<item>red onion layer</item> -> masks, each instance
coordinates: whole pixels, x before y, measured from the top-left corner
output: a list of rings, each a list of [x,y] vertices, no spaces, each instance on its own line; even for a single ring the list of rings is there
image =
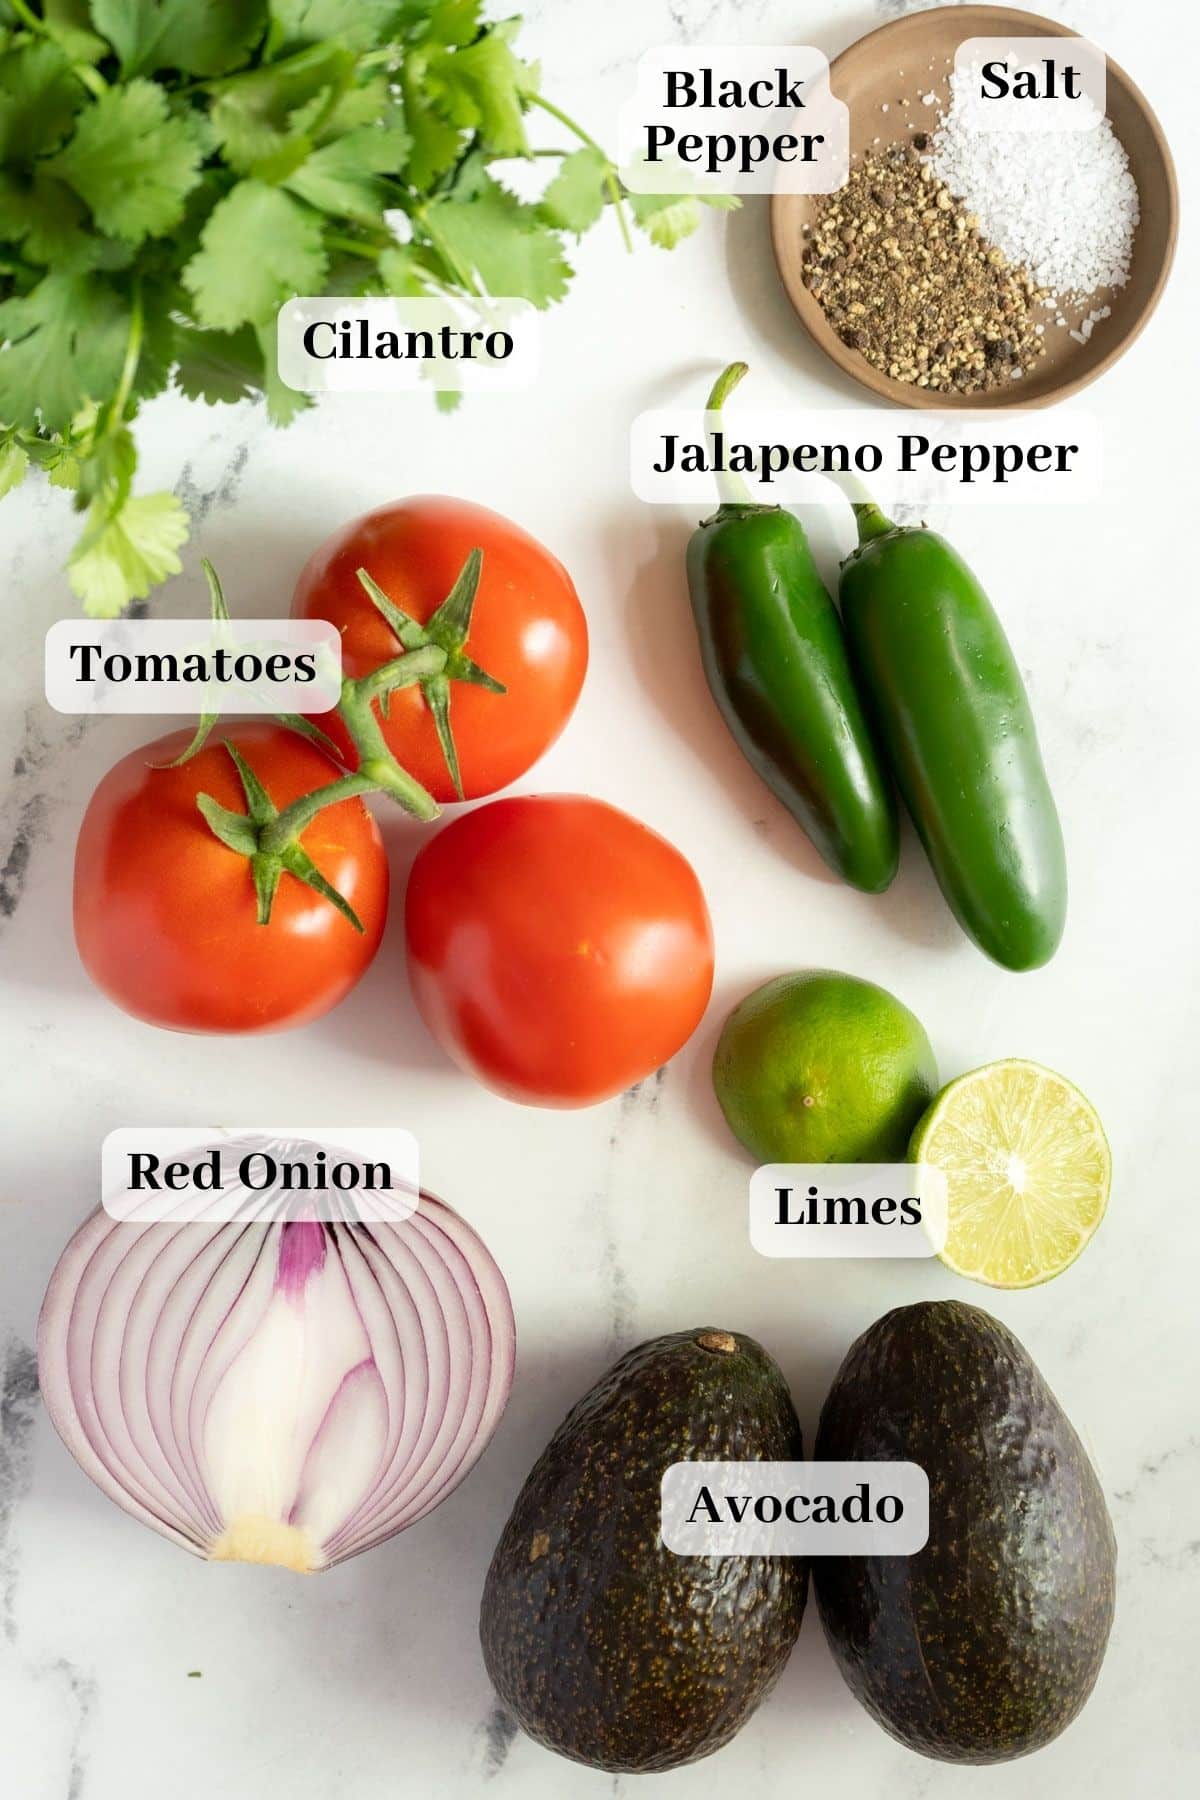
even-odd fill
[[[87,1475],[124,1510],[198,1556],[275,1563],[306,1572],[334,1565],[385,1540],[427,1514],[464,1478],[489,1442],[509,1397],[515,1356],[515,1325],[505,1279],[477,1234],[443,1202],[422,1192],[417,1210],[401,1223],[133,1224],[96,1212],[70,1241],[52,1276],[38,1324],[40,1386],[54,1426]]]

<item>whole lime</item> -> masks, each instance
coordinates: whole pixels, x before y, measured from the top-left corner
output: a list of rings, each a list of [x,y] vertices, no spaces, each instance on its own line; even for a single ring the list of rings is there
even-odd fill
[[[868,981],[832,971],[804,971],[775,978],[749,994],[731,1013],[720,1036],[712,1066],[715,1092],[731,1130],[759,1162],[897,1162],[905,1160],[911,1132],[938,1089],[937,1067],[927,1034],[915,1016],[889,992]]]

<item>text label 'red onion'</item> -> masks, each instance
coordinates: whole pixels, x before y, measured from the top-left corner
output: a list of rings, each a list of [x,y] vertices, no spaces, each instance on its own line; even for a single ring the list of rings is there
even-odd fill
[[[352,1223],[399,1222],[411,1215],[419,1194],[418,1145],[412,1134],[400,1128],[287,1127],[202,1130],[196,1127],[126,1127],[109,1132],[101,1148],[101,1192],[104,1209],[114,1219],[135,1223],[242,1223],[293,1220]]]

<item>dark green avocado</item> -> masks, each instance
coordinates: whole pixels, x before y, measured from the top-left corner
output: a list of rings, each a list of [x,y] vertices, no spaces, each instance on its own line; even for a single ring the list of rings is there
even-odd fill
[[[814,1455],[819,1460],[911,1459],[926,1470],[930,1487],[929,1543],[917,1555],[822,1558],[813,1563],[815,1592],[826,1635],[850,1689],[887,1730],[912,1750],[949,1762],[979,1764],[1005,1761],[1038,1749],[1057,1737],[1082,1709],[1099,1674],[1113,1618],[1116,1544],[1101,1487],[1079,1438],[1023,1346],[984,1310],[954,1301],[915,1304],[887,1313],[856,1341],[844,1361],[822,1412]]]
[[[556,1432],[522,1488],[489,1568],[481,1606],[481,1638],[486,1666],[500,1698],[537,1742],[583,1763],[613,1772],[663,1771],[702,1757],[727,1744],[773,1687],[798,1635],[806,1596],[807,1570],[798,1558],[678,1557],[664,1547],[659,1536],[661,1478],[670,1463],[688,1460],[799,1460],[802,1454],[800,1429],[784,1379],[773,1359],[752,1339],[710,1327],[659,1337],[628,1352],[579,1402]]]

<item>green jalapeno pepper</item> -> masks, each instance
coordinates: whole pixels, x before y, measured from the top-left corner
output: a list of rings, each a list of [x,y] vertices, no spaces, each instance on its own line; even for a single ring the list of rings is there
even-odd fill
[[[895,802],[855,687],[837,610],[818,574],[801,523],[784,508],[754,504],[739,476],[718,475],[719,509],[692,534],[687,557],[689,586],[706,679],[726,724],[748,761],[802,827],[829,866],[855,887],[871,893],[888,888],[899,861]],[[716,414],[747,368],[738,362],[722,373],[709,398],[709,414]]]
[[[1028,970],[1048,962],[1060,942],[1065,922],[1067,883],[1063,839],[1024,684],[999,619],[975,577],[948,542],[928,529],[897,528],[866,498],[854,503],[860,545],[843,564],[840,587],[842,616],[855,670],[898,784],[946,899],[963,929],[994,961],[1011,970]]]

